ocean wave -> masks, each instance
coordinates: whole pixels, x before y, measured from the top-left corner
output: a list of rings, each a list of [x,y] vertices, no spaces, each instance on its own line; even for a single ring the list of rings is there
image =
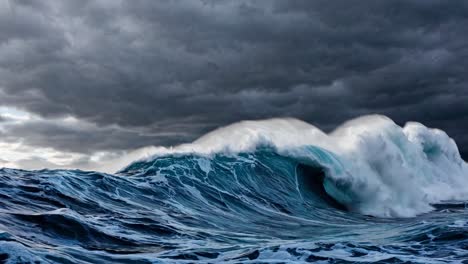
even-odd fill
[[[328,194],[351,210],[364,214],[382,217],[408,217],[427,212],[434,208],[430,205],[449,200],[468,200],[468,167],[461,157],[454,141],[443,131],[426,127],[419,123],[412,122],[400,127],[387,117],[374,115],[363,117],[347,122],[328,135],[312,125],[295,119],[275,119],[260,121],[245,121],[215,130],[190,144],[186,144],[170,149],[160,147],[152,157],[146,159],[147,165],[161,157],[173,156],[196,155],[207,158],[207,165],[211,162],[210,157],[222,155],[230,155],[234,157],[240,153],[254,153],[260,148],[269,147],[271,151],[286,158],[293,158],[297,163],[317,167],[324,171],[327,179],[324,183]],[[123,172],[135,167],[138,162],[124,169]]]
[[[211,132],[192,143],[170,148],[156,148],[152,156],[133,162],[115,174],[74,170],[48,170],[32,171],[0,169],[0,262],[13,263],[37,262],[42,263],[209,263],[218,262],[236,263],[327,262],[353,263],[357,261],[374,262],[459,263],[466,258],[468,238],[466,201],[468,196],[468,167],[461,158],[456,145],[443,131],[428,128],[418,123],[409,123],[402,128],[383,116],[368,116],[348,122],[328,135],[308,123],[293,119],[278,119],[240,122]]]

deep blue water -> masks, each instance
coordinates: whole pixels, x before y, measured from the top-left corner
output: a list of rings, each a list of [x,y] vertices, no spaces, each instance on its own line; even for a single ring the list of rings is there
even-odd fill
[[[325,152],[321,154],[321,164],[304,164],[299,160],[283,156],[265,147],[250,153],[242,153],[235,155],[219,154],[209,157],[193,155],[169,155],[134,163],[116,175],[74,170],[51,170],[31,171],[0,169],[0,263],[271,263],[306,262],[329,263],[468,263],[468,212],[463,201],[436,204],[433,211],[413,217],[401,218],[385,218],[366,215],[354,210],[358,204],[351,205],[345,202],[356,194],[347,194],[347,185],[330,179],[325,164],[334,158]]]

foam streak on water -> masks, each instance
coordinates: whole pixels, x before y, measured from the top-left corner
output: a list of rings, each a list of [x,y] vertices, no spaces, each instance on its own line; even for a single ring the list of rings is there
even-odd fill
[[[384,116],[369,116],[348,122],[329,134],[299,120],[283,119],[241,122],[212,132],[192,143],[170,149],[158,148],[152,157],[134,162],[116,174],[70,170],[27,171],[7,169],[0,169],[0,263],[168,263],[212,263],[216,262],[249,263],[319,262],[324,263],[463,263],[468,257],[468,213],[464,202],[468,200],[468,168],[460,156],[455,142],[442,131],[428,128],[418,123],[409,123],[403,129]]]

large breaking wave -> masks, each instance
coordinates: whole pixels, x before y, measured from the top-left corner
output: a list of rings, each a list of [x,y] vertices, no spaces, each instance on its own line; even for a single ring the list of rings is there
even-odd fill
[[[468,200],[468,166],[461,158],[454,141],[443,131],[429,128],[417,123],[408,123],[402,128],[384,116],[367,116],[346,123],[328,135],[307,123],[294,119],[277,119],[241,122],[213,131],[192,143],[170,148],[158,148],[152,157],[134,162],[115,174],[66,170],[27,171],[4,169],[0,171],[0,257],[9,262],[32,261],[67,263],[126,262],[156,263],[163,262],[229,262],[340,261],[344,263],[358,261],[428,262],[445,263],[463,260],[468,254],[467,223],[464,201]]]
[[[362,117],[345,123],[330,134],[326,134],[310,124],[294,119],[274,119],[262,121],[245,121],[221,128],[206,135],[191,144],[179,146],[174,149],[160,149],[156,155],[143,164],[139,163],[132,164],[125,171],[143,171],[151,167],[152,162],[158,162],[158,157],[196,155],[205,159],[207,166],[212,162],[220,162],[215,158],[222,156],[242,157],[241,153],[252,153],[252,159],[257,158],[259,148],[269,152],[293,163],[293,168],[299,164],[317,168],[323,171],[325,178],[324,185],[327,193],[350,210],[370,215],[384,217],[409,217],[432,210],[431,204],[438,203],[449,200],[466,200],[468,196],[468,166],[461,158],[455,142],[443,131],[426,127],[421,124],[413,122],[407,124],[402,128],[386,117],[373,115]],[[276,164],[272,162],[271,167],[275,168]],[[245,163],[249,160],[240,159]]]

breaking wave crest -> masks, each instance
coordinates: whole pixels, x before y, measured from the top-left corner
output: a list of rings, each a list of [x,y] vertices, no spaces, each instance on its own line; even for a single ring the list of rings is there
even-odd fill
[[[143,163],[139,162],[132,164],[122,171],[126,174],[145,171],[162,157],[180,157],[194,155],[204,159],[207,166],[213,162],[221,162],[218,157],[227,156],[237,159],[239,163],[255,161],[260,150],[279,156],[277,161],[269,163],[270,169],[275,170],[285,160],[292,162],[291,171],[286,174],[292,177],[297,166],[310,166],[322,171],[325,179],[323,184],[327,194],[351,211],[381,217],[408,217],[427,212],[434,208],[430,205],[452,200],[466,200],[468,196],[468,167],[461,157],[454,141],[443,131],[426,127],[421,124],[412,122],[400,127],[387,117],[374,115],[362,117],[345,123],[330,134],[326,134],[310,124],[294,119],[275,119],[260,121],[245,121],[221,128],[202,137],[193,143],[179,146],[173,149],[159,149],[155,155]],[[244,159],[241,154],[249,153],[250,159]],[[213,177],[221,177],[213,170]],[[242,174],[238,177],[248,177]]]

